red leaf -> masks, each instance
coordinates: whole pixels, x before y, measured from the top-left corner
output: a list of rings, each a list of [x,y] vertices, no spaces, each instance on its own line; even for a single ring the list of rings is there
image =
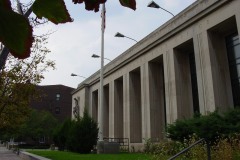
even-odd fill
[[[103,3],[104,3],[108,0],[73,0],[74,5],[75,4],[79,3],[83,3],[84,1],[85,5],[85,9],[90,11],[93,10],[96,12],[100,11],[99,10],[100,4]]]
[[[121,4],[122,5],[126,7],[130,8],[134,10],[136,10],[136,1],[134,0],[119,0]]]
[[[11,8],[11,4],[10,0],[0,0],[0,8],[4,8],[9,10],[13,10]]]

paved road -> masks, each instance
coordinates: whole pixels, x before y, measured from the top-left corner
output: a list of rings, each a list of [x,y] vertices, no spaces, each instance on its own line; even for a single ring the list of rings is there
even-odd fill
[[[0,160],[23,160],[14,153],[13,152],[12,150],[9,150],[4,147],[0,145]]]

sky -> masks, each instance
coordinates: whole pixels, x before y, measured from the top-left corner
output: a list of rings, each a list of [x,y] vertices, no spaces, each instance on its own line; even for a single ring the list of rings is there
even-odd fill
[[[56,25],[51,23],[46,24],[34,30],[34,33],[40,33],[53,32],[49,37],[47,47],[52,51],[48,56],[48,58],[56,62],[56,69],[48,71],[44,74],[45,78],[39,85],[51,85],[60,84],[75,88],[84,80],[84,77],[89,77],[100,69],[100,58],[91,58],[92,54],[101,54],[101,10],[96,13],[92,11],[88,11],[84,9],[84,4],[73,4],[71,0],[65,0],[66,5],[69,12],[74,21],[70,23]],[[104,57],[112,60],[132,46],[136,44],[136,42],[126,38],[118,38],[113,36],[118,32],[139,41],[162,25],[173,17],[172,15],[167,12],[160,9],[150,8],[146,7],[150,0],[136,0],[137,4],[137,9],[134,11],[128,8],[121,6],[118,0],[108,0],[106,3],[106,25],[104,37]],[[195,1],[196,0],[155,0],[156,3],[167,10],[176,15]],[[73,73],[83,77],[75,77],[69,76]],[[105,64],[109,63],[109,61],[105,60]]]

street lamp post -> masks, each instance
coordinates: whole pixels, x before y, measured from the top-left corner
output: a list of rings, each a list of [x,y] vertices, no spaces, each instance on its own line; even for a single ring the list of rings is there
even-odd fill
[[[124,37],[132,40],[136,42],[138,42],[138,41],[134,39],[124,35],[118,32],[115,34],[115,37],[125,38]]]
[[[100,58],[101,56],[94,54],[91,56],[94,58]],[[105,59],[111,62],[111,60],[107,58],[104,57],[104,59]]]
[[[87,78],[83,76],[82,76],[72,73],[71,72],[71,76],[76,76],[81,77],[85,79]]]
[[[158,4],[153,1],[152,1],[146,6],[148,7],[155,8],[159,9],[159,8],[169,13],[170,14],[174,17],[174,14],[167,10],[159,6]]]

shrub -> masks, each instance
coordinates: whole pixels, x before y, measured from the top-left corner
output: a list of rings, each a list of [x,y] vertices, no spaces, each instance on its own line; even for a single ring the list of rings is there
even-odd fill
[[[187,139],[192,136],[191,135],[195,134],[200,138],[204,138],[212,143],[214,143],[218,137],[223,136],[227,136],[235,133],[240,132],[240,111],[237,107],[237,109],[231,110],[223,114],[219,114],[218,112],[214,112],[208,115],[195,117],[189,119],[177,120],[175,123],[168,125],[167,130],[167,137],[173,139],[171,140],[175,140],[183,142],[185,138],[186,139]]]
[[[232,160],[233,158],[233,148],[229,142],[226,138],[223,138],[219,140],[218,143],[217,143],[212,147],[214,151],[213,153],[213,157],[216,159],[221,159]]]
[[[66,147],[66,145],[67,139],[69,135],[69,131],[73,124],[73,123],[70,119],[66,119],[68,120],[65,120],[63,124],[61,124],[58,126],[56,128],[53,134],[53,140],[56,146],[58,146],[59,151],[60,150],[64,150]]]
[[[86,109],[85,108],[84,114],[82,118],[78,118],[77,121],[74,122],[69,132],[69,136],[67,140],[67,147],[70,151],[82,153],[90,153],[93,148],[93,146],[97,144],[98,130],[97,123],[90,117]]]
[[[232,134],[236,133],[240,131],[240,108],[236,108],[236,109],[231,110],[227,112],[224,114],[225,120],[227,126],[227,130],[230,131],[227,133]]]
[[[173,124],[168,125],[167,128],[167,137],[172,139],[173,140],[179,141],[183,142],[184,140],[185,139],[189,137],[190,134],[191,136],[194,132],[193,123],[195,121],[187,120],[175,120],[177,121]]]
[[[214,160],[221,160],[219,159],[228,160],[238,160],[240,157],[240,153],[239,134],[235,134],[234,136],[224,137],[218,137],[218,138],[216,142],[212,144],[211,149],[211,159]],[[195,135],[194,135],[186,139],[182,142],[172,141],[165,142],[161,142],[157,144],[153,144],[156,146],[152,151],[154,152],[149,152],[152,156],[152,160],[162,160],[167,159],[186,148],[195,142],[200,139]],[[203,160],[208,159],[207,156],[207,151],[206,142],[202,142],[192,148],[188,151],[182,154],[178,159],[184,159]]]
[[[174,155],[179,152],[185,147],[184,144],[177,141],[164,141],[157,143],[153,143],[150,138],[149,139],[145,139],[144,148],[144,152],[150,154],[154,155],[155,157],[159,157],[163,156],[163,157],[171,155]]]
[[[57,127],[54,133],[53,139],[56,145],[58,146],[59,150],[62,150],[67,149],[74,152],[85,153],[90,153],[93,148],[93,146],[97,144],[98,130],[97,123],[90,117],[86,109],[85,108],[83,117],[77,117],[76,120],[67,120],[62,124]]]

